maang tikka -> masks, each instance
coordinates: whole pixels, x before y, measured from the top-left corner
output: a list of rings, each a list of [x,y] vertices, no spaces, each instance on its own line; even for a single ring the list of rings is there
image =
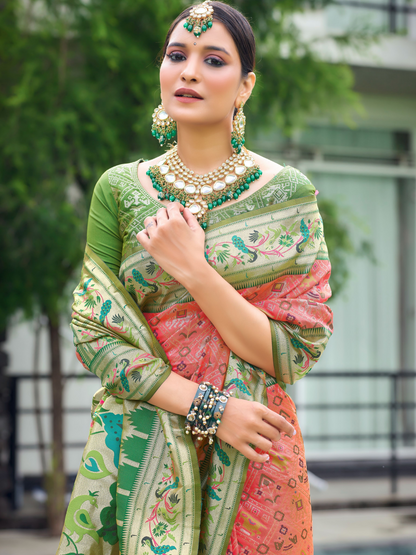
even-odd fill
[[[185,22],[184,27],[187,31],[194,33],[195,37],[199,38],[203,32],[205,32],[212,27],[213,23],[213,17],[214,9],[209,4],[209,0],[203,1],[203,3],[192,8],[188,17]]]
[[[165,143],[173,142],[176,138],[177,132],[177,127],[176,123],[167,113],[164,108],[162,103],[154,110],[152,118],[153,120],[151,131],[152,135],[159,141],[160,146],[164,146]]]
[[[245,131],[246,119],[243,110],[244,103],[242,102],[233,120],[231,139],[231,143],[233,147],[238,154],[240,153],[242,148],[245,143]]]

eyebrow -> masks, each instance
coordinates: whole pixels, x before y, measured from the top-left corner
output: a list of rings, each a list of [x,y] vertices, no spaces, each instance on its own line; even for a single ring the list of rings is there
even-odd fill
[[[204,50],[210,50],[219,51],[223,52],[229,56],[231,55],[224,49],[225,48],[215,46],[206,46],[205,45]],[[174,43],[170,43],[169,42],[168,47],[178,47],[185,48],[188,46],[183,43],[179,43],[175,42]]]

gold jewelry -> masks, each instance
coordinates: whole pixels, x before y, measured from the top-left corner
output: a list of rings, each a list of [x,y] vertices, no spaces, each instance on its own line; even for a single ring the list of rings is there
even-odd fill
[[[245,131],[246,119],[243,110],[244,103],[242,102],[239,109],[236,114],[233,120],[231,139],[231,143],[234,149],[240,154],[242,148],[245,143]]]
[[[177,129],[176,122],[168,115],[163,106],[162,102],[154,111],[152,117],[153,121],[151,130],[152,134],[159,142],[160,146],[162,146],[167,142],[172,142],[175,140],[177,133]]]
[[[156,165],[150,167],[146,173],[152,180],[153,186],[158,192],[159,200],[167,199],[172,202],[177,201],[189,209],[197,218],[203,229],[207,228],[206,220],[208,211],[228,201],[238,198],[244,191],[249,189],[250,183],[261,177],[262,173],[260,168],[245,147],[237,153],[236,152],[229,158],[216,170],[200,176],[187,168],[179,157],[175,146],[165,154],[164,158]]]
[[[212,28],[213,22],[213,17],[214,9],[209,4],[209,0],[205,0],[202,4],[196,6],[191,9],[190,14],[186,20],[184,27],[187,30],[194,33],[195,37],[199,38],[202,32],[206,32],[208,29]]]

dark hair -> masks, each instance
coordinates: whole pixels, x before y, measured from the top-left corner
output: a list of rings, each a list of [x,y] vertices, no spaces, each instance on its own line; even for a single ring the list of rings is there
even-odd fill
[[[218,1],[210,1],[210,4],[214,9],[213,19],[222,22],[232,37],[236,45],[239,55],[242,67],[242,72],[243,76],[247,76],[249,72],[253,72],[255,65],[255,39],[251,26],[245,17],[237,10],[228,5]],[[184,10],[172,23],[167,34],[163,49],[163,57],[165,56],[170,37],[179,22],[188,17],[193,6],[190,6]]]

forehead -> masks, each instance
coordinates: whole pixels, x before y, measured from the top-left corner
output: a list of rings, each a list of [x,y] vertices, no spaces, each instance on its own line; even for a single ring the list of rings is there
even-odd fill
[[[224,24],[214,19],[212,28],[201,34],[200,38],[196,38],[193,33],[186,30],[183,26],[185,22],[185,18],[177,24],[170,37],[169,43],[182,43],[186,45],[186,47],[194,47],[194,42],[199,47],[203,48],[209,46],[225,48],[231,56],[239,57],[238,50],[232,37]]]

